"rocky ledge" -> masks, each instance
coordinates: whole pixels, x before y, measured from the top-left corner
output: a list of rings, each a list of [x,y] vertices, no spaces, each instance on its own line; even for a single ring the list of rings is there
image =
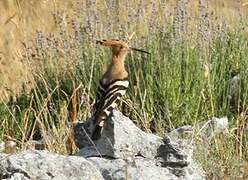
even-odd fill
[[[121,114],[119,111],[114,111],[112,117],[107,120],[101,138],[93,143],[89,138],[92,132],[92,123],[91,119],[76,125],[74,129],[75,133],[75,141],[80,150],[73,156],[65,156],[52,153],[45,151],[26,151],[19,154],[10,155],[4,154],[0,154],[0,179],[60,179],[95,179],[118,180],[122,179],[139,180],[161,180],[193,179],[197,180],[204,179],[204,172],[197,162],[193,158],[193,146],[191,141],[177,138],[173,138],[173,142],[169,137],[164,138],[143,132],[129,119]]]

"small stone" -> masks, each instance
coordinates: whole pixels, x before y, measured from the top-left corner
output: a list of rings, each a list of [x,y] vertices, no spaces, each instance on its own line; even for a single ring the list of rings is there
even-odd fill
[[[5,147],[4,152],[8,154],[12,154],[16,152],[16,144],[17,146],[16,142],[10,140],[5,142]]]

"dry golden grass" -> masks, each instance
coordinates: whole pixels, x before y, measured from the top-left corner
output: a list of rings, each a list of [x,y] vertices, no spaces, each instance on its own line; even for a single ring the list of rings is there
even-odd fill
[[[0,19],[0,26],[1,24],[0,34],[0,100],[6,99],[11,95],[17,94],[22,87],[23,83],[27,83],[31,84],[32,79],[29,72],[30,66],[25,65],[25,63],[21,61],[21,51],[23,47],[22,42],[27,43],[34,38],[37,29],[47,33],[56,31],[56,29],[51,16],[52,12],[61,11],[71,15],[73,14],[72,7],[77,3],[73,1],[45,0],[2,0],[0,3],[0,10],[1,14]],[[211,0],[209,6],[213,12],[221,16],[231,24],[235,25],[238,21],[240,9],[244,12],[248,12],[247,5],[244,0],[241,4],[236,1],[228,0]],[[106,1],[98,1],[96,8],[106,14]],[[142,22],[140,22],[135,25],[134,29],[138,32],[136,33],[140,35],[145,32],[143,28]],[[197,5],[198,1],[191,0],[189,3],[192,8],[192,12],[197,12]],[[172,8],[175,4],[175,0],[170,0],[165,8],[168,8],[168,13],[170,13]],[[125,7],[120,14],[122,21],[128,21],[127,13],[126,14]],[[147,10],[145,15],[149,16],[152,10]],[[137,7],[138,3],[133,0],[133,6]],[[163,18],[160,23],[166,22]],[[150,1],[146,1],[147,5],[149,5]],[[124,7],[126,6],[119,6]]]
[[[41,30],[46,33],[55,31],[55,27],[52,18],[52,12],[56,12],[58,10],[67,11],[71,9],[72,3],[74,1],[61,1],[53,0],[54,1],[43,0],[39,1],[35,0],[2,0],[0,3],[0,10],[1,14],[0,19],[0,67],[0,100],[7,99],[9,95],[13,95],[17,94],[22,87],[23,83],[29,83],[33,79],[30,76],[29,69],[33,68],[26,65],[21,60],[21,53],[23,46],[23,42],[27,43],[34,38],[37,30]]]

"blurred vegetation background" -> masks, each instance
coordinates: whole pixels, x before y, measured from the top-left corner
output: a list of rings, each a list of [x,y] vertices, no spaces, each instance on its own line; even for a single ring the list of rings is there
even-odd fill
[[[75,151],[72,139],[71,126],[79,119],[84,120],[91,115],[92,106],[94,102],[96,86],[111,54],[109,50],[95,45],[96,39],[116,38],[128,41],[132,47],[140,48],[151,52],[151,57],[135,52],[131,52],[126,63],[130,76],[131,86],[120,108],[128,116],[134,120],[136,124],[144,130],[162,135],[176,127],[188,124],[194,125],[214,117],[228,116],[230,126],[230,132],[224,135],[220,135],[209,143],[209,152],[198,157],[207,173],[209,178],[239,177],[242,171],[248,171],[247,129],[248,113],[247,99],[248,91],[248,43],[247,39],[248,31],[247,25],[248,3],[238,0],[160,0],[156,1],[128,0],[117,1],[109,0],[100,1],[94,0],[61,1],[57,0],[0,0],[0,7],[0,106],[0,139],[10,139],[16,141],[20,149],[27,148],[26,142],[32,139],[38,140],[43,137],[49,150],[65,154],[71,153]],[[238,79],[238,83],[233,87],[230,82],[232,78]],[[132,40],[128,39],[133,34]]]

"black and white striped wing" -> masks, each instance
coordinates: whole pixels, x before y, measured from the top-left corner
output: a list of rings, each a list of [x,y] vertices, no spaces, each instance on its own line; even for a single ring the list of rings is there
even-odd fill
[[[109,85],[105,93],[104,98],[104,102],[101,110],[105,112],[108,117],[109,115],[112,111],[117,105],[118,101],[120,100],[122,96],[124,96],[129,85],[129,83],[128,79],[123,79],[121,80],[117,80],[109,84]]]
[[[129,83],[127,78],[123,79],[118,79],[106,85],[100,82],[100,87],[99,85],[97,95],[99,99],[96,102],[96,109],[94,122],[95,124],[95,128],[92,135],[92,140],[96,140],[100,138],[102,129],[103,126],[105,121],[110,114],[117,105],[117,101],[119,101],[121,97],[125,94],[128,87]]]
[[[100,83],[100,85],[98,88],[98,95],[96,95],[100,98],[97,101],[96,108],[96,112],[98,113],[105,114],[105,117],[102,117],[102,121],[106,119],[112,111],[117,105],[117,101],[125,94],[129,84],[128,78],[123,78],[125,79],[118,79],[109,83],[110,84],[105,85],[102,83]],[[97,120],[97,121],[101,121],[101,120]]]

